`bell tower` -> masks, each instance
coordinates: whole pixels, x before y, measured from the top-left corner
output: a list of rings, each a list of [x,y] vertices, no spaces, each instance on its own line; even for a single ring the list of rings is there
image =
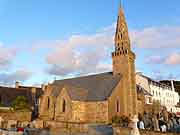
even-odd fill
[[[114,52],[112,52],[113,73],[114,75],[118,74],[122,75],[122,80],[121,80],[123,84],[122,88],[121,93],[123,100],[122,107],[123,113],[131,115],[137,114],[137,94],[136,90],[135,73],[135,55],[132,51],[131,49],[130,40],[128,32],[128,27],[125,18],[124,12],[122,6],[121,6],[119,10],[117,22],[115,37],[114,42],[115,40],[115,48]]]

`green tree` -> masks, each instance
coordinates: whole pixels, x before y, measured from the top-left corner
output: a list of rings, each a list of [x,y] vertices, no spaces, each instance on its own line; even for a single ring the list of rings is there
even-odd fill
[[[12,101],[11,107],[15,110],[30,110],[30,106],[29,106],[27,98],[23,96],[17,96],[13,102]]]
[[[3,103],[1,101],[0,103],[0,107],[4,107]]]
[[[159,100],[154,100],[152,106],[152,108],[153,112],[157,114],[158,113],[161,111],[161,105]]]

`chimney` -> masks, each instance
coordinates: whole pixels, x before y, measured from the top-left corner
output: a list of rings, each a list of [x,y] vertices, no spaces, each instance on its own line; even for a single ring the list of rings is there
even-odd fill
[[[15,84],[15,88],[17,88],[18,89],[20,84],[19,81],[16,81]]]
[[[172,91],[175,91],[174,84],[173,80],[171,80],[171,83]]]

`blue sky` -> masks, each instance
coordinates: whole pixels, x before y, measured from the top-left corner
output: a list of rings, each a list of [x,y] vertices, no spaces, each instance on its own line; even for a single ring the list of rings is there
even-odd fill
[[[0,83],[9,85],[13,84],[16,79],[27,85],[31,85],[45,83],[51,81],[55,78],[58,79],[87,74],[111,71],[111,59],[110,54],[113,49],[113,39],[119,4],[119,0],[37,0],[0,0],[0,70]],[[175,79],[180,80],[180,7],[179,9],[180,1],[178,0],[157,0],[139,0],[135,1],[129,0],[124,0],[122,1],[128,25],[133,49],[137,55],[136,66],[137,71],[140,71],[149,76],[156,79]]]

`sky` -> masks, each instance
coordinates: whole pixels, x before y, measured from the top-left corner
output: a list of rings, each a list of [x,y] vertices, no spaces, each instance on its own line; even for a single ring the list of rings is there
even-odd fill
[[[120,0],[34,0],[0,0],[0,81],[0,85],[13,85],[15,81],[20,81],[21,84],[26,85],[37,85],[46,84],[56,79],[60,79],[85,75],[98,73],[112,71],[111,53],[114,48],[114,35]],[[172,0],[122,0],[122,3],[128,25],[132,48],[136,55],[136,71],[144,74],[156,80],[171,79],[180,80],[180,1],[178,0]]]

